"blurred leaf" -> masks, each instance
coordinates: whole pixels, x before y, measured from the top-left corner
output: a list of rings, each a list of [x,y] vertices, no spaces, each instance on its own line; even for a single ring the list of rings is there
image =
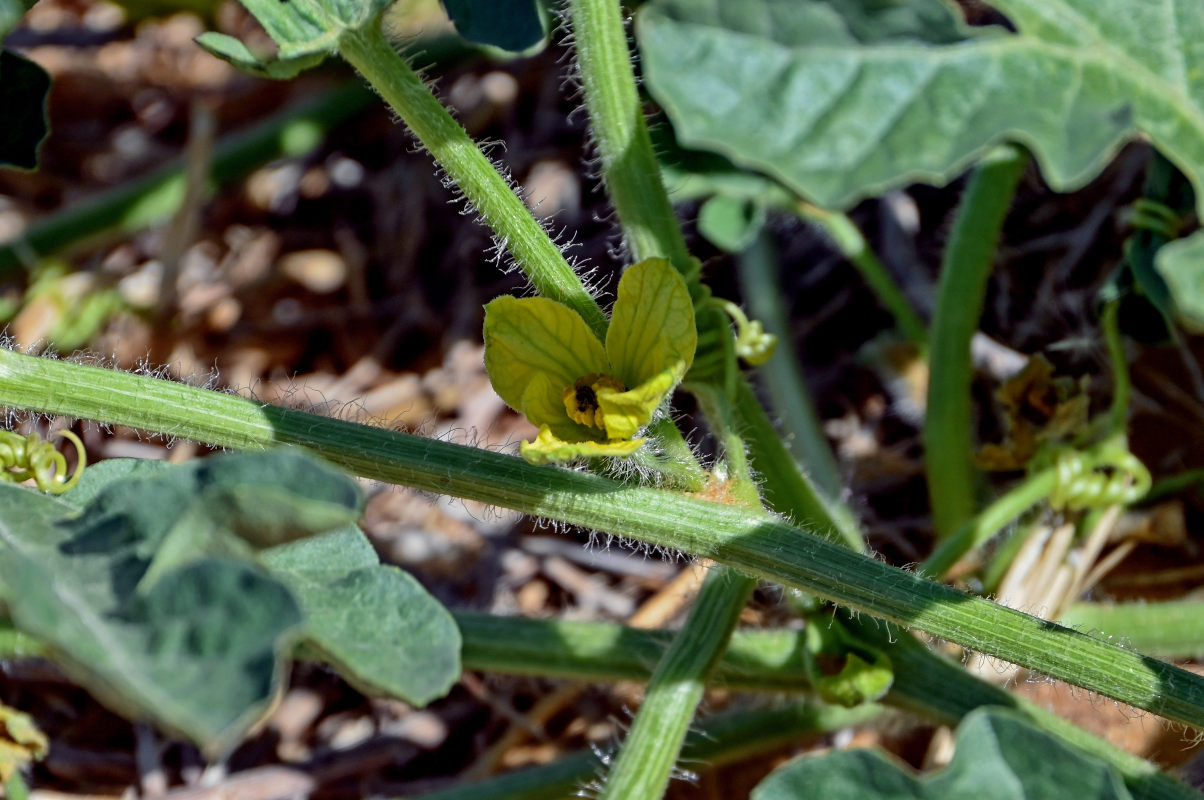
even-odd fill
[[[443,0],[447,12],[461,36],[471,42],[494,46],[512,52],[522,51],[537,45],[544,37],[543,27],[535,0]]]
[[[36,0],[0,0],[0,41],[18,25],[21,19],[36,2]]]
[[[8,607],[17,626],[44,641],[52,658],[106,704],[135,718],[148,718],[174,732],[193,739],[213,754],[230,747],[265,710],[278,685],[278,660],[291,632],[302,619],[289,591],[248,564],[209,558],[194,560],[139,595],[135,588],[150,564],[144,533],[122,517],[101,513],[76,517],[69,505],[37,492],[3,483],[0,487],[0,568]],[[148,480],[129,483],[151,503],[154,484]]]
[[[0,126],[0,165],[10,165],[25,169],[36,168],[38,148],[48,131],[46,104],[51,82],[49,75],[37,64],[8,50],[0,50],[0,108],[4,109],[4,124]],[[0,18],[6,17],[12,9],[11,4],[0,0]],[[8,31],[0,26],[0,42]]]
[[[666,109],[683,144],[718,151],[739,164],[769,174],[825,207],[843,207],[892,187],[919,180],[940,184],[954,178],[997,140],[1019,140],[1034,152],[1050,185],[1059,190],[1077,188],[1095,176],[1123,143],[1143,132],[1200,187],[1204,172],[1204,51],[1193,44],[1204,39],[1204,15],[1164,0],[1136,4],[1122,0],[995,0],[994,5],[1010,15],[1021,33],[960,27],[952,9],[935,2],[854,2],[850,0],[753,0],[735,5],[711,0],[655,0],[639,14],[638,34],[648,88]]]
[[[701,207],[698,220],[699,230],[712,244],[729,252],[740,252],[750,245],[762,228],[766,220],[765,206],[753,200],[743,200],[725,195],[717,195],[708,199]]]
[[[344,31],[357,30],[378,24],[381,13],[391,4],[392,0],[241,0],[242,4],[261,24],[277,46],[276,54],[254,53],[236,38],[213,32],[204,33],[195,41],[212,54],[254,74],[283,80],[318,64],[336,49],[339,37]]]
[[[1127,800],[1131,796],[1113,766],[1068,747],[1055,737],[1029,726],[1014,712],[996,708],[979,708],[965,717],[958,729],[952,763],[935,773],[916,777],[903,765],[879,751],[864,749],[837,751],[821,756],[796,760],[773,772],[754,789],[751,800],[800,800],[807,797],[828,800],[911,800],[982,797],[992,800],[1059,800],[1072,795],[1078,800]]]
[[[328,53],[324,51],[303,54],[292,58],[274,57],[268,54],[255,54],[241,41],[231,36],[215,32],[206,32],[197,37],[196,42],[213,55],[227,61],[242,70],[256,76],[278,80],[288,80],[324,61]]]
[[[149,477],[176,468],[169,462],[161,460],[126,458],[104,460],[88,466],[84,471],[78,484],[69,492],[59,496],[59,500],[77,510],[82,510],[109,486],[125,481],[131,481]]]
[[[1165,244],[1156,253],[1154,263],[1158,273],[1167,283],[1172,304],[1181,323],[1188,329],[1197,333],[1204,331],[1204,230],[1187,237]]]
[[[357,527],[350,527],[266,551],[261,558],[272,574],[292,590],[306,617],[301,637],[353,684],[370,694],[389,694],[419,707],[445,694],[460,675],[460,635],[452,616],[412,577],[398,568],[381,565],[369,541]]]

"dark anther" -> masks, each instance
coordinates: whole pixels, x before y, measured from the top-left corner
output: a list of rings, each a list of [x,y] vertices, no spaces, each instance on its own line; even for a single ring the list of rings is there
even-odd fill
[[[583,413],[598,408],[597,399],[594,390],[589,386],[580,386],[576,388],[575,399],[578,411]]]

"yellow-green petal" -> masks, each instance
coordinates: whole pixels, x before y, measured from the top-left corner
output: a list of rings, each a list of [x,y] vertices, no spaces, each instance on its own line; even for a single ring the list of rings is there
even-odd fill
[[[568,416],[563,400],[563,387],[547,375],[542,373],[536,375],[523,394],[518,410],[526,416],[533,424],[547,428],[558,438],[572,442],[583,441],[599,437],[601,432],[575,421]]]
[[[570,461],[575,459],[599,456],[622,457],[630,455],[643,445],[644,439],[603,442],[593,441],[569,442],[558,438],[547,425],[543,425],[535,441],[522,443],[521,450],[523,458],[533,465]]]
[[[484,337],[486,369],[495,391],[512,408],[521,412],[524,394],[536,375],[543,374],[563,388],[581,376],[592,373],[608,373],[610,369],[604,347],[577,313],[554,301],[544,298],[518,298],[502,296],[485,305]],[[548,421],[531,419],[536,424]]]
[[[636,387],[665,372],[675,376],[666,393],[682,378],[692,363],[697,343],[697,334],[692,303],[685,281],[666,259],[651,258],[631,266],[620,280],[605,347],[614,373],[627,387]]]
[[[640,385],[623,392],[606,389],[599,390],[596,395],[607,436],[614,439],[629,439],[650,422],[654,413],[664,398],[675,386],[680,376],[666,370]]]

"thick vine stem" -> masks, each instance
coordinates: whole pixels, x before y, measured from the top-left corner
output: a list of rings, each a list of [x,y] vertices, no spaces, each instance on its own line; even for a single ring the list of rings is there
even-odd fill
[[[540,294],[562,303],[577,312],[600,338],[604,338],[608,320],[551,238],[507,182],[409,65],[392,47],[377,26],[369,26],[363,29],[345,32],[338,43],[339,53],[363,76],[402,119],[500,240]]]
[[[957,212],[950,239],[944,253],[930,343],[930,375],[926,417],[923,434],[928,487],[937,537],[947,537],[975,514],[977,473],[972,462],[973,442],[971,403],[972,366],[970,340],[978,329],[988,281],[1003,222],[1029,157],[1023,150],[1010,145],[998,148],[980,162],[968,185]]]
[[[571,0],[569,6],[581,79],[591,127],[601,163],[603,180],[635,262],[651,257],[665,257],[689,280],[694,266],[662,180],[659,164],[655,156],[636,86],[619,0]]]
[[[256,401],[146,377],[0,350],[0,405],[43,413],[69,415],[187,438],[226,447],[259,449],[273,444],[298,444],[358,475],[501,506],[642,541],[656,547],[684,551],[950,641],[1066,681],[1188,725],[1204,727],[1204,678],[1092,637],[958,591],[840,547],[761,512],[623,484],[597,476],[528,464],[519,458],[263,404]]]

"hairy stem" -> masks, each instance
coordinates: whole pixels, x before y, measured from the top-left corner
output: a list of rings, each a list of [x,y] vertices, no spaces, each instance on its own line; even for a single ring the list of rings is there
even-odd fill
[[[341,55],[361,73],[418,138],[511,255],[539,293],[575,310],[599,337],[604,337],[608,320],[550,237],[505,179],[418,76],[388,42],[375,25],[361,30],[345,32],[338,43]]]
[[[663,796],[678,759],[681,746],[707,684],[727,645],[741,612],[756,585],[756,579],[728,567],[716,566],[710,571],[684,625],[656,667],[637,716],[607,776],[602,800],[655,799]],[[759,509],[760,499],[748,471],[743,442],[731,426],[731,413],[719,391],[695,389],[710,424],[721,441],[730,476],[730,492],[737,503]]]
[[[528,464],[519,458],[267,405],[256,401],[149,378],[0,350],[0,404],[13,408],[81,417],[237,448],[260,448],[275,444],[301,445],[357,475],[501,506],[709,558],[761,578],[767,579],[1041,672],[1189,725],[1204,727],[1204,678],[1092,637],[935,583],[833,544],[761,512],[618,483],[598,476]]]
[[[799,359],[793,347],[787,312],[778,283],[776,266],[777,258],[770,235],[763,231],[739,257],[739,275],[742,293],[752,315],[762,322],[766,331],[776,336],[778,341],[774,354],[757,372],[761,385],[768,394],[771,408],[780,419],[780,426],[787,439],[793,440],[803,463],[807,465],[812,480],[830,500],[839,499],[843,484],[838,465],[822,429],[810,392],[799,369]]]
[[[668,258],[679,271],[691,278],[691,258],[663,182],[636,87],[620,2],[616,0],[571,0],[569,5],[579,69],[591,126],[601,163],[603,179],[628,246],[636,261],[652,257]]]

